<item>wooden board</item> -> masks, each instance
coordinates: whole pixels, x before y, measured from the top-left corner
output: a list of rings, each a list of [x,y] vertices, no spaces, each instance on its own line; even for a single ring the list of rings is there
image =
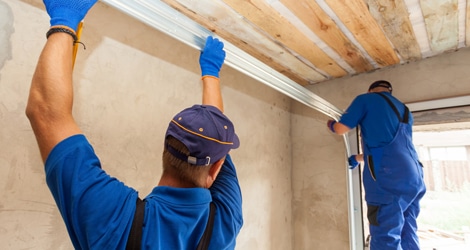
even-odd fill
[[[196,1],[186,0],[162,0],[167,4],[229,42],[288,77],[302,86],[326,80],[326,76],[320,73],[313,68],[308,66],[275,41],[265,36],[255,27],[244,18],[223,3],[211,0],[200,0]]]
[[[281,0],[281,3],[285,5],[289,9],[311,30],[331,48],[358,73],[361,73],[373,70],[373,67],[368,60],[364,57],[360,51],[344,34],[332,19],[322,9],[315,1],[307,0],[299,0],[295,1],[289,0]]]
[[[336,77],[340,77],[344,76],[348,73],[341,67],[321,49],[294,26],[283,18],[280,14],[273,9],[264,0],[252,0],[248,1],[232,0],[222,0],[228,5],[241,15],[252,23],[283,46],[294,52],[297,56],[301,57],[315,66],[315,67],[324,72],[329,76]]]
[[[403,0],[397,0],[393,1],[387,0],[366,0],[371,14],[382,28],[391,42],[394,46],[396,51],[400,54],[402,60],[406,62],[409,61],[416,61],[422,57],[419,45],[418,45],[409,17],[407,8]]]
[[[341,20],[344,25],[346,26],[356,39],[367,52],[372,59],[380,66],[384,67],[396,64],[400,62],[399,58],[382,30],[371,15],[366,5],[363,1],[341,0],[324,0]]]
[[[468,46],[470,46],[470,0],[467,0],[466,5],[467,3],[466,10],[466,41],[465,45]]]
[[[458,43],[458,0],[420,0],[420,3],[424,18],[429,41],[431,49],[436,53],[457,49]]]

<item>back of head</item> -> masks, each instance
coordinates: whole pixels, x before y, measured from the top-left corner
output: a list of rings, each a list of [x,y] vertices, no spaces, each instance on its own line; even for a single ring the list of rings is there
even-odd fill
[[[239,141],[238,137],[235,133],[233,124],[220,110],[215,107],[206,105],[195,105],[178,113],[170,122],[165,137],[164,154],[163,159],[164,171],[170,171],[170,168],[176,169],[178,176],[185,179],[184,181],[194,181],[201,178],[194,175],[204,175],[205,169],[226,156],[230,150],[239,147]]]
[[[169,175],[176,179],[181,183],[185,183],[188,186],[199,187],[203,186],[204,179],[207,175],[212,164],[208,165],[196,165],[189,163],[174,156],[168,149],[169,148],[180,153],[180,154],[189,155],[189,151],[185,145],[181,142],[172,136],[165,137],[165,146],[162,157],[163,171],[163,175]]]
[[[374,89],[379,88],[379,87],[388,89],[388,90],[391,94],[393,90],[391,83],[387,82],[389,81],[382,80],[378,80],[378,81],[373,82],[369,87],[368,91],[370,92]]]

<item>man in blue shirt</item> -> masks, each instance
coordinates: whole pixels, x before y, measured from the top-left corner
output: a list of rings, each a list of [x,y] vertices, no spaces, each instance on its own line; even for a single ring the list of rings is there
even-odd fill
[[[407,107],[400,101],[392,96],[392,86],[388,81],[380,80],[371,84],[367,93],[356,97],[338,122],[330,119],[327,123],[328,128],[336,134],[343,135],[356,126],[360,127],[362,141],[363,155],[353,155],[348,159],[352,169],[358,165],[357,161],[364,161],[363,181],[368,209],[367,213],[371,238],[370,245],[370,250],[419,250],[419,239],[417,235],[417,219],[420,209],[419,202],[424,195],[426,190],[423,177],[423,171],[412,141],[412,130],[413,118]]]
[[[199,59],[202,75],[202,105],[195,105],[178,113],[170,122],[165,136],[163,158],[163,172],[157,187],[141,202],[136,191],[110,176],[101,168],[101,164],[92,147],[74,120],[72,113],[73,94],[72,89],[73,45],[77,42],[76,31],[79,23],[97,0],[43,0],[50,18],[51,27],[47,33],[47,42],[40,56],[32,81],[26,113],[36,136],[42,158],[45,164],[46,180],[62,216],[75,249],[197,249],[234,249],[237,236],[243,224],[241,193],[234,165],[228,152],[240,145],[232,123],[223,113],[223,105],[219,80],[219,72],[225,58],[223,43],[209,36]]]

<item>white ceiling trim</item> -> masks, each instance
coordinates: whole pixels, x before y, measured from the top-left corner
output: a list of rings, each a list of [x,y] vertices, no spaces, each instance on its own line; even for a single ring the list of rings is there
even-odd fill
[[[412,103],[408,103],[406,104],[408,107],[410,111],[423,111],[437,109],[449,108],[453,107],[466,106],[470,106],[470,96],[460,96],[462,97],[457,97],[441,99],[436,100],[424,101]]]

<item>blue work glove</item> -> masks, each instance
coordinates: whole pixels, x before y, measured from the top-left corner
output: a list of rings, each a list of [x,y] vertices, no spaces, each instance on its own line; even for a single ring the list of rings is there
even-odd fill
[[[209,36],[206,41],[205,47],[204,48],[200,55],[199,62],[202,74],[202,76],[210,76],[219,77],[219,72],[221,68],[225,58],[225,51],[223,50],[224,44],[216,38],[215,39],[211,36]]]
[[[76,31],[79,23],[81,22],[89,10],[98,0],[43,0],[44,4],[46,7],[47,12],[51,18],[50,22],[51,26],[66,26]]]
[[[357,167],[359,164],[357,160],[356,159],[356,155],[352,155],[348,158],[349,168],[349,169],[353,169]]]

